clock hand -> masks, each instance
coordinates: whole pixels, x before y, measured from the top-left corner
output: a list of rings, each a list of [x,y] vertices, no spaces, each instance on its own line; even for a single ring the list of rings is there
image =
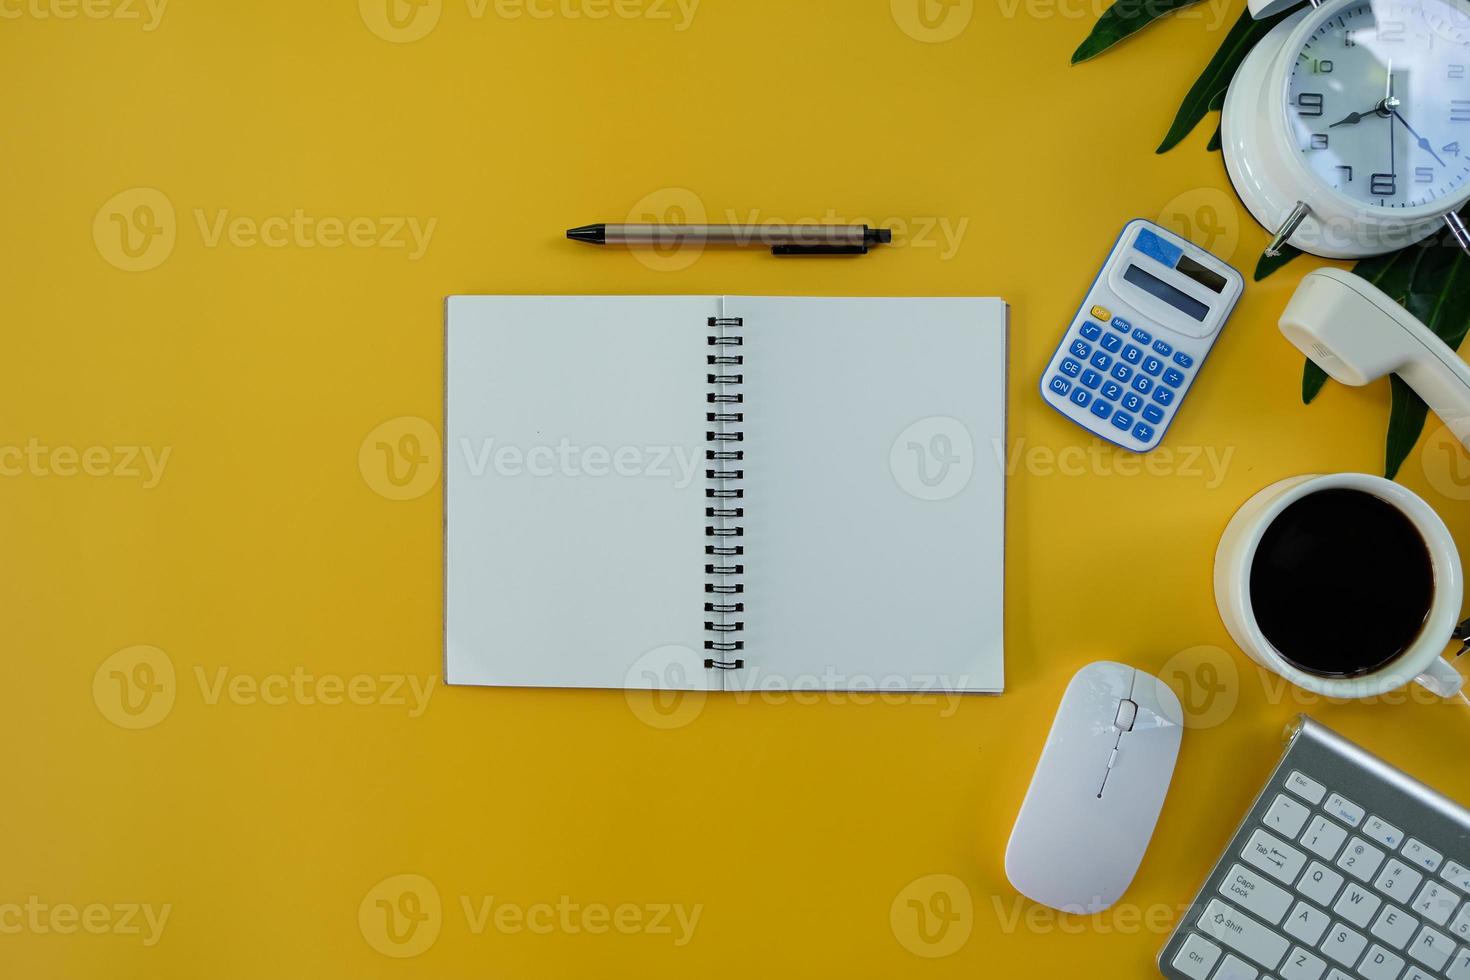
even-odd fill
[[[1334,128],[1345,125],[1356,125],[1364,119],[1377,115],[1377,108],[1362,113],[1356,112],[1350,113],[1345,117],[1337,122],[1330,124],[1329,128]]]
[[[1429,153],[1441,167],[1445,166],[1444,162],[1434,150],[1429,140],[1419,135],[1401,113],[1394,109],[1393,115],[1417,141],[1419,148]]]

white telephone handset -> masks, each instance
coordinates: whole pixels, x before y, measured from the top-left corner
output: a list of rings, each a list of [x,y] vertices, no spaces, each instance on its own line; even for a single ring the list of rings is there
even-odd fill
[[[1329,268],[1308,273],[1280,319],[1280,328],[1288,340],[1338,382],[1360,387],[1391,373],[1399,375],[1436,412],[1462,444],[1470,449],[1470,367],[1442,340],[1386,294],[1361,277],[1342,270]]]

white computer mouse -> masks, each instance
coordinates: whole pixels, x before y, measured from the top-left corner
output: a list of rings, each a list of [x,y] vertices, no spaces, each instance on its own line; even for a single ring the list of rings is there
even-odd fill
[[[1182,710],[1176,694],[1154,676],[1119,663],[1100,662],[1087,665],[1073,677],[1064,695],[1010,839],[1005,860],[1006,875],[1017,890],[1034,901],[1062,911],[1089,914],[1109,908],[1123,895],[1135,876],[1154,831],[1174,770],[1183,731]]]

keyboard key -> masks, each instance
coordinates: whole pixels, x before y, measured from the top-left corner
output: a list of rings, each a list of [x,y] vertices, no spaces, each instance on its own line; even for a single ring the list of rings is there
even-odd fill
[[[1314,805],[1320,804],[1326,793],[1325,787],[1319,783],[1299,772],[1294,770],[1289,775],[1286,781],[1286,788],[1293,792]],[[1184,355],[1180,353],[1175,355],[1176,362]]]
[[[1327,813],[1352,827],[1356,828],[1361,822],[1365,813],[1361,807],[1337,793],[1333,793],[1323,806]]]
[[[1370,818],[1363,828],[1363,832],[1371,839],[1381,844],[1391,851],[1395,851],[1403,841],[1403,833],[1396,827],[1375,815]]]
[[[1326,963],[1312,953],[1297,947],[1292,949],[1285,962],[1278,971],[1282,980],[1320,980],[1323,972],[1326,968]]]
[[[1388,895],[1397,897],[1402,901],[1407,901],[1423,880],[1423,875],[1397,859],[1391,859],[1374,884],[1378,890]]]
[[[1346,831],[1337,824],[1319,815],[1311,823],[1301,838],[1301,843],[1322,858],[1330,861],[1337,855],[1348,835]]]
[[[1370,931],[1374,937],[1388,944],[1395,949],[1404,949],[1421,923],[1402,909],[1392,905],[1386,905],[1379,914]]]
[[[1124,333],[1128,333],[1132,330],[1132,326],[1131,322],[1121,317],[1114,317],[1111,324],[1114,329]]]
[[[1429,926],[1425,926],[1410,946],[1408,954],[1434,971],[1442,970],[1455,948],[1453,943],[1448,937]]]
[[[1124,431],[1129,430],[1133,423],[1133,417],[1125,412],[1119,411],[1112,417],[1112,423],[1114,427]]]
[[[1220,894],[1248,912],[1272,925],[1279,925],[1293,902],[1291,894],[1257,873],[1237,863],[1219,885]],[[1314,945],[1314,940],[1305,940]]]
[[[1296,887],[1299,892],[1324,907],[1330,907],[1345,879],[1342,875],[1314,860]]]
[[[1258,980],[1260,973],[1248,964],[1231,954],[1227,955],[1218,972],[1216,972],[1212,980]]]
[[[1446,971],[1446,977],[1450,980],[1470,980],[1470,948],[1462,948]],[[1403,980],[1412,980],[1407,975]]]
[[[1454,861],[1450,861],[1441,873],[1443,879],[1464,893],[1470,894],[1470,869]]]
[[[1287,839],[1294,839],[1301,830],[1309,815],[1309,808],[1283,794],[1278,794],[1269,809],[1264,819],[1265,826]]]
[[[1143,411],[1143,415],[1146,421],[1155,424],[1162,422],[1164,415],[1163,410],[1157,406],[1153,405],[1147,405]],[[1137,386],[1137,382],[1139,379],[1135,379],[1135,389]]]
[[[1131,364],[1137,364],[1143,359],[1143,352],[1140,348],[1130,344],[1124,348],[1120,356],[1124,360]]]
[[[1181,351],[1174,354],[1173,359],[1174,363],[1183,368],[1188,369],[1192,367],[1194,363],[1193,359],[1188,355]],[[1320,802],[1320,798],[1311,802]]]
[[[1105,371],[1110,367],[1113,362],[1111,357],[1104,352],[1098,351],[1091,358],[1090,363],[1099,370]]]
[[[1459,897],[1447,888],[1436,882],[1428,881],[1420,890],[1412,905],[1413,910],[1436,925],[1445,925],[1459,903]]]
[[[1461,909],[1449,926],[1451,934],[1463,942],[1470,943],[1470,904],[1466,904]]]
[[[1327,955],[1348,967],[1354,966],[1367,944],[1367,939],[1341,923],[1333,926],[1320,949]]]
[[[1143,345],[1148,346],[1152,341],[1152,335],[1140,328],[1132,330],[1132,336],[1134,340]]]
[[[1115,401],[1121,399],[1123,392],[1123,388],[1115,382],[1111,381],[1104,382],[1102,390],[1102,397]]]
[[[1111,372],[1112,376],[1120,382],[1127,382],[1133,373],[1132,369],[1126,364],[1122,362],[1115,364]]]
[[[1418,967],[1411,965],[1407,973],[1400,980],[1439,980],[1439,978],[1434,976]],[[1351,980],[1351,978],[1346,979]]]
[[[1075,357],[1081,359],[1085,359],[1091,355],[1092,351],[1091,345],[1080,339],[1074,340],[1069,348],[1069,352]]]
[[[1400,957],[1376,944],[1374,944],[1358,968],[1358,972],[1367,980],[1398,980],[1405,966],[1405,961]]]
[[[1142,369],[1152,377],[1156,377],[1163,371],[1163,362],[1155,357],[1150,356],[1145,358],[1142,364]]]
[[[1139,374],[1132,379],[1132,387],[1141,394],[1146,394],[1153,388],[1154,382],[1145,375]]]
[[[1084,339],[1089,341],[1096,342],[1102,334],[1101,328],[1095,323],[1089,321],[1084,323],[1080,328],[1079,332]]]
[[[1172,387],[1178,388],[1184,383],[1185,377],[1183,373],[1173,368],[1167,368],[1164,372],[1163,378],[1164,382]]]
[[[1103,419],[1110,418],[1113,412],[1113,405],[1109,402],[1100,397],[1094,401],[1090,411],[1096,416]]]
[[[1050,383],[1050,389],[1060,395],[1066,396],[1071,391],[1071,383],[1059,375],[1053,377]]]
[[[1212,939],[1262,965],[1268,970],[1274,970],[1287,952],[1288,942],[1276,932],[1221,901],[1212,899],[1199,919],[1196,927]]]
[[[1174,391],[1165,387],[1160,386],[1154,389],[1152,396],[1155,401],[1162,405],[1167,406],[1171,404],[1174,399],[1175,395]]]
[[[1173,967],[1194,980],[1204,980],[1220,957],[1222,952],[1218,946],[1196,933],[1191,933],[1182,945],[1173,962]]]
[[[1123,408],[1131,412],[1137,412],[1141,410],[1144,404],[1141,398],[1135,393],[1130,392],[1124,395],[1122,402]]]
[[[1139,422],[1133,429],[1133,434],[1140,442],[1147,443],[1152,441],[1156,431],[1149,425],[1143,422]]]
[[[1264,830],[1255,830],[1241,855],[1246,861],[1280,881],[1289,885],[1296,879],[1306,861],[1306,856],[1299,851]]]
[[[1153,350],[1162,357],[1168,357],[1173,351],[1172,346],[1162,340],[1155,340],[1152,345]]]
[[[1435,872],[1443,861],[1443,855],[1417,839],[1410,838],[1404,847],[1403,852],[1405,859],[1429,872]]]
[[[1335,913],[1359,928],[1367,928],[1374,915],[1382,905],[1382,900],[1362,886],[1352,882],[1346,889],[1333,907]]]
[[[1079,387],[1072,391],[1070,398],[1071,401],[1081,407],[1086,407],[1090,401],[1092,396],[1088,391]]]
[[[1353,837],[1337,862],[1338,867],[1342,868],[1358,879],[1365,882],[1370,881],[1383,862],[1384,856],[1383,852],[1360,838]]]
[[[1283,927],[1287,933],[1305,944],[1315,947],[1331,923],[1327,914],[1304,902],[1298,902]]]
[[[1102,339],[1100,344],[1103,349],[1111,353],[1115,353],[1122,347],[1123,341],[1117,334],[1107,334]]]

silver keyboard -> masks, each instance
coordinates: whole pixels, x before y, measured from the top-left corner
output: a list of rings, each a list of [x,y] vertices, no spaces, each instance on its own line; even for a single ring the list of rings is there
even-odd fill
[[[1470,980],[1470,811],[1422,784],[1304,715],[1292,730],[1286,752],[1157,960],[1164,977],[1192,980]]]

